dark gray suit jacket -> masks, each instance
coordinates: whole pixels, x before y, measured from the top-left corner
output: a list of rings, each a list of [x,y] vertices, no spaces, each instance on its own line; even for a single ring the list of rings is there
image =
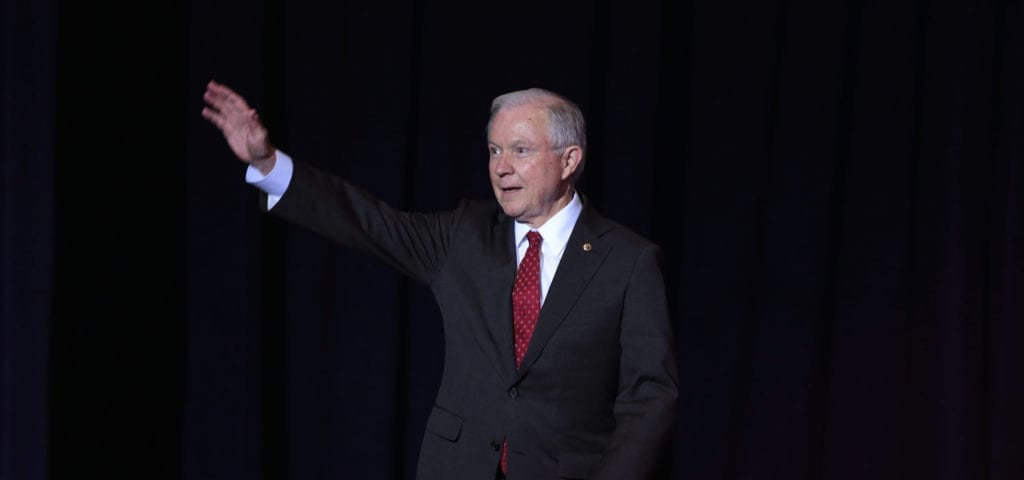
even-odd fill
[[[518,371],[514,364],[511,293],[517,266],[513,242],[513,220],[505,215],[495,201],[465,201],[452,211],[428,214],[400,212],[338,178],[296,162],[292,184],[270,213],[315,231],[343,245],[375,255],[407,275],[430,286],[441,309],[446,344],[444,373],[421,447],[417,478],[424,480],[493,480],[503,438],[509,439],[509,480],[580,478],[625,480],[648,478],[673,424],[677,396],[677,379],[672,328],[669,320],[658,247],[597,213],[586,201],[548,292],[526,354]]]

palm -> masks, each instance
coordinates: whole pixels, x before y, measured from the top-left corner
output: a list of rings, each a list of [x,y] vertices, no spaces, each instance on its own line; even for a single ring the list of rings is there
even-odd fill
[[[223,131],[228,144],[234,153],[243,161],[250,162],[257,159],[266,158],[269,154],[266,129],[256,115],[255,111],[251,111],[251,114],[245,114],[229,115],[228,120],[228,125]]]

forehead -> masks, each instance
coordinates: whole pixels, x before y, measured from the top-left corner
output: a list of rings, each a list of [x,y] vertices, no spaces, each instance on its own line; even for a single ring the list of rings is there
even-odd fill
[[[524,105],[507,107],[496,113],[490,125],[490,129],[488,133],[488,140],[492,142],[523,141],[547,141],[548,115],[547,111],[542,105],[528,104]]]

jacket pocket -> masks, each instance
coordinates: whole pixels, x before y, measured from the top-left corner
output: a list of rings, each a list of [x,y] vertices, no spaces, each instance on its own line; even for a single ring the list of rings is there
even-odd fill
[[[558,462],[558,474],[560,478],[567,479],[584,479],[589,478],[603,457],[602,453],[584,452],[560,452]]]
[[[447,440],[454,442],[458,440],[463,422],[462,418],[435,405],[427,421],[426,428],[429,431]]]

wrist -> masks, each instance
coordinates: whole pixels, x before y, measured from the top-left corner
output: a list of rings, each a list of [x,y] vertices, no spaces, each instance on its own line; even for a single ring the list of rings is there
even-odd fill
[[[269,174],[273,169],[276,163],[276,149],[271,148],[269,155],[263,158],[255,159],[250,164],[259,171],[264,176]]]

